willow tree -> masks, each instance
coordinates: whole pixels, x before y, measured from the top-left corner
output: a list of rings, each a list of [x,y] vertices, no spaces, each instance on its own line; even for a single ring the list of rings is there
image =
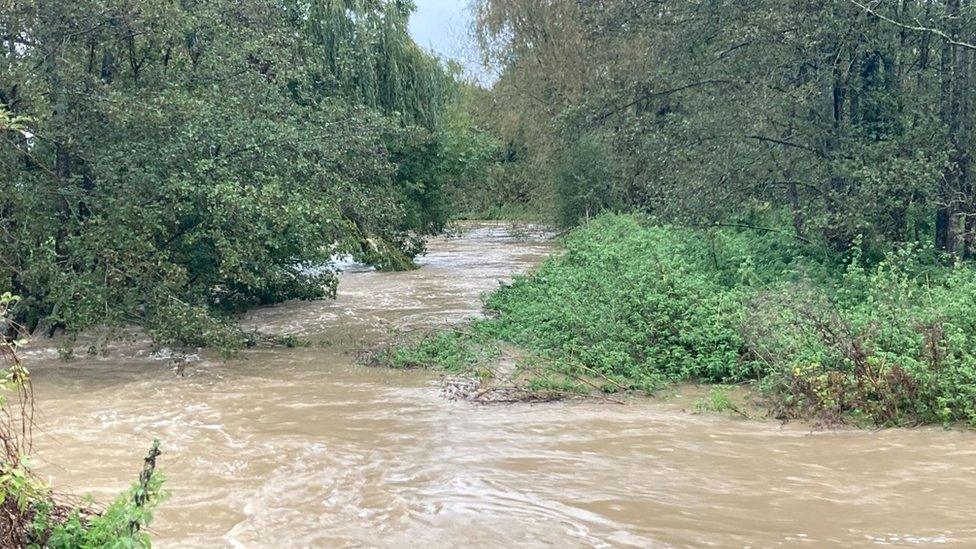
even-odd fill
[[[328,96],[340,93],[387,114],[402,117],[403,123],[420,125],[429,129],[435,128],[453,81],[438,60],[420,49],[409,36],[408,21],[414,7],[412,2],[400,0],[313,0],[299,3],[293,8],[305,23],[306,39],[303,46],[307,62],[314,66],[319,62],[320,92]]]
[[[23,133],[4,129],[0,150],[0,292],[12,290],[25,298],[18,305],[19,321],[28,326],[82,328],[93,325],[142,324],[164,342],[240,344],[240,335],[221,314],[260,303],[330,296],[337,280],[328,265],[335,253],[349,252],[383,267],[405,266],[422,247],[418,236],[438,226],[420,215],[436,193],[437,165],[407,174],[403,169],[424,159],[449,81],[439,61],[419,51],[406,34],[405,25],[411,6],[401,2],[318,2],[235,0],[129,2],[122,0],[1,0],[0,104],[28,125]]]

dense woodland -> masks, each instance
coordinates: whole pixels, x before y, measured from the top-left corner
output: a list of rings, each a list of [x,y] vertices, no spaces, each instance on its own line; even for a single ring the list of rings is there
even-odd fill
[[[740,223],[787,228],[798,238],[822,242],[834,251],[847,251],[859,235],[873,248],[888,249],[892,243],[925,242],[958,259],[974,257],[973,151],[976,91],[976,6],[970,0],[868,0],[682,1],[610,0],[601,2],[484,0],[478,4],[478,38],[489,63],[502,68],[484,118],[507,145],[509,159],[520,168],[519,185],[498,185],[508,200],[557,199],[560,220],[569,225],[602,209],[640,209],[667,221],[691,225]]]

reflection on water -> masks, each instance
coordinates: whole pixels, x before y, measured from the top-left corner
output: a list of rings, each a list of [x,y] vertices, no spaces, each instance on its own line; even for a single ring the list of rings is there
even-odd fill
[[[290,333],[327,342],[312,348],[257,350],[225,363],[203,355],[178,378],[166,356],[150,356],[138,345],[119,345],[109,357],[61,363],[52,350],[28,352],[39,406],[37,441],[41,472],[57,485],[107,499],[134,481],[151,438],[160,437],[166,451],[161,463],[173,496],[161,510],[154,528],[160,547],[385,546],[682,546],[905,545],[976,545],[976,521],[969,505],[976,499],[976,434],[935,429],[815,432],[796,426],[687,414],[676,404],[645,399],[625,406],[594,402],[486,407],[440,399],[435,374],[356,367],[351,351],[391,329],[460,321],[478,314],[481,293],[542,260],[552,247],[542,235],[514,238],[502,225],[470,225],[462,238],[434,240],[420,270],[406,273],[381,273],[359,268],[346,269],[336,302],[291,303],[255,311],[245,322],[269,333]]]

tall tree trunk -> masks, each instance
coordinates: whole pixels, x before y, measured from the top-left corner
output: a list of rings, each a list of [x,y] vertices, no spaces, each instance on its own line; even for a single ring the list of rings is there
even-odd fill
[[[940,68],[941,76],[941,113],[942,121],[948,129],[953,150],[950,164],[944,172],[940,188],[939,204],[936,216],[936,247],[952,257],[957,249],[952,224],[958,200],[960,168],[960,120],[959,116],[961,91],[959,77],[963,76],[957,74],[959,49],[947,40],[943,44]],[[954,40],[958,39],[960,0],[947,0],[946,10],[950,37]]]
[[[68,132],[70,101],[69,91],[64,81],[60,63],[64,42],[61,14],[61,5],[54,1],[40,3],[40,16],[38,37],[39,47],[44,53],[44,70],[53,100],[53,115],[48,133],[54,144],[54,171],[56,178],[54,182],[57,199],[56,212],[59,224],[55,239],[55,249],[58,254],[65,254],[64,244],[67,237],[70,214],[70,206],[63,188],[68,185],[70,180],[71,158],[66,140]]]
[[[843,195],[849,192],[847,178],[841,174],[831,165],[825,204],[827,213],[828,224],[825,231],[825,238],[831,248],[837,251],[844,251],[850,248],[853,242],[851,233],[840,223],[845,216],[841,208],[844,203]],[[841,67],[843,55],[837,54],[832,71],[832,80],[830,88],[830,110],[831,123],[827,148],[832,161],[842,151],[843,143],[843,132],[845,120],[845,104],[848,98],[847,87],[843,71]]]
[[[976,194],[974,190],[973,171],[973,153],[976,146],[976,98],[974,98],[976,82],[976,52],[960,48],[957,54],[957,94],[959,103],[958,114],[960,120],[958,133],[959,145],[959,154],[958,158],[960,187],[962,191],[962,197],[964,217],[963,228],[963,258],[969,260],[976,258],[976,234]],[[960,29],[960,34],[970,41],[976,40],[976,28]],[[961,11],[968,11],[972,6],[972,0],[961,0]]]
[[[971,207],[965,218],[964,225],[964,241],[963,258],[966,260],[971,260],[976,258],[976,234],[974,234],[974,229],[976,229],[976,216],[973,215],[972,209]]]

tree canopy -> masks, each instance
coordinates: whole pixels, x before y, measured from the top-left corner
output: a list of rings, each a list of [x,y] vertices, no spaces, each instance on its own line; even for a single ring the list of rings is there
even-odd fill
[[[231,343],[241,336],[221,320],[220,312],[293,298],[311,299],[331,295],[337,283],[329,259],[346,253],[384,268],[405,268],[422,248],[421,236],[441,229],[448,215],[441,189],[443,163],[438,161],[442,112],[457,83],[441,61],[415,46],[405,27],[414,5],[403,0],[78,0],[3,0],[0,4],[0,110],[24,123],[22,128],[0,127],[0,290],[21,295],[17,320],[31,329],[136,323],[148,327],[160,341]]]
[[[865,244],[883,248],[893,243],[928,242],[953,257],[973,258],[976,215],[973,186],[976,50],[976,4],[968,0],[905,0],[863,3],[855,0],[681,1],[610,0],[603,2],[551,2],[540,0],[479,0],[478,35],[487,61],[502,68],[495,89],[494,132],[523,155],[515,170],[531,173],[561,205],[558,214],[569,225],[601,209],[643,209],[669,220],[689,224],[783,222],[800,238],[821,241],[834,250],[847,250],[859,235]]]

